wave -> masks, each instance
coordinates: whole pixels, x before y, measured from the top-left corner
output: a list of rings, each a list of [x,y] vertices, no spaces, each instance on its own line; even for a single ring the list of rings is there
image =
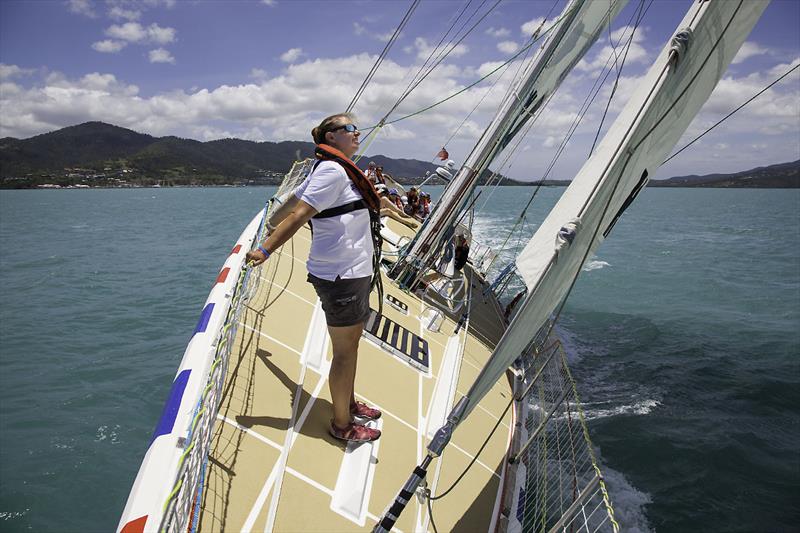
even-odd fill
[[[107,425],[103,425],[97,428],[95,438],[95,442],[101,442],[107,440],[112,444],[119,444],[119,432],[122,427],[118,424],[111,428]]]
[[[601,269],[605,267],[612,266],[608,262],[604,261],[596,260],[590,260],[583,266],[582,271],[587,272]]]
[[[23,517],[30,511],[30,508],[27,508],[23,511],[10,511],[0,512],[0,520],[6,521]]]
[[[601,467],[614,511],[615,520],[619,523],[621,533],[649,533],[654,531],[649,524],[645,512],[645,506],[652,502],[650,495],[633,487],[623,474],[605,465],[601,463]]]
[[[661,404],[659,400],[647,399],[630,405],[623,405],[607,409],[590,409],[584,403],[584,412],[586,420],[591,420],[621,415],[647,415],[655,408]]]

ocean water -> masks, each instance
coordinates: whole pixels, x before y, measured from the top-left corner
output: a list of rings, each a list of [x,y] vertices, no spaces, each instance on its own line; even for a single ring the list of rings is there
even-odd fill
[[[794,531],[800,523],[800,259],[800,190],[761,190],[646,189],[582,272],[557,326],[564,340],[618,516],[624,531]],[[275,189],[269,188],[0,191],[0,531],[109,531],[116,525],[185,346],[219,268],[242,229]],[[508,187],[481,195],[473,228],[478,240],[503,250],[497,263],[502,266],[523,241],[506,237],[533,189]],[[520,230],[529,235],[563,189],[541,189]]]

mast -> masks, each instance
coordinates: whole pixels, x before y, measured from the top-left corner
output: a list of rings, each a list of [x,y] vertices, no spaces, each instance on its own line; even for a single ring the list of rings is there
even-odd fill
[[[494,352],[465,396],[461,398],[428,446],[429,453],[412,474],[393,505],[376,527],[376,531],[389,531],[403,507],[400,502],[410,499],[425,476],[428,465],[441,454],[455,430],[515,359],[523,354],[532,337],[545,323],[560,302],[567,296],[587,258],[610,232],[616,222],[675,145],[708,98],[735,55],[768,4],[768,0],[695,1],[671,41],[666,45],[638,88],[616,120],[594,154],[590,157],[517,259],[517,267],[528,288],[528,293],[515,317],[496,347]],[[520,458],[510,457],[512,463]]]
[[[629,0],[571,0],[552,29],[533,62],[527,67],[520,81],[504,102],[459,171],[445,191],[437,206],[409,246],[408,253],[399,259],[391,273],[402,285],[412,286],[425,269],[431,266],[439,254],[439,250],[451,235],[458,216],[463,209],[481,174],[531,118],[539,112],[543,104],[596,40],[603,29],[622,9]]]

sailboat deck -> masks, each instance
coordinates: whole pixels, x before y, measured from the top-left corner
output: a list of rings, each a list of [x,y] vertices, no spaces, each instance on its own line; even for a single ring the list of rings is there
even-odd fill
[[[357,398],[380,408],[384,414],[377,423],[384,435],[377,441],[356,446],[337,441],[326,433],[332,413],[327,378],[331,355],[323,314],[312,286],[306,282],[305,260],[310,246],[310,232],[304,227],[260,268],[258,288],[244,309],[228,368],[205,479],[198,529],[205,531],[370,531],[425,454],[425,447],[456,401],[466,392],[491,352],[488,333],[479,338],[470,327],[456,329],[456,321],[445,316],[439,332],[429,331],[423,318],[427,306],[416,296],[400,290],[390,279],[384,276],[384,292],[408,306],[408,315],[391,305],[384,304],[382,321],[390,320],[384,342],[369,336],[361,341],[355,390]],[[510,410],[475,464],[449,495],[433,503],[433,514],[438,530],[489,531],[500,500],[505,456],[513,423]],[[428,477],[434,495],[445,491],[467,466],[512,398],[508,380],[500,380],[471,416],[471,423],[457,430],[445,454],[431,464]],[[503,324],[496,303],[480,296],[471,299],[470,318],[486,332],[501,331]],[[430,530],[426,504],[413,497],[394,529],[402,532]],[[394,340],[395,352],[409,351],[403,340],[415,336],[428,345],[429,363],[427,370],[411,364],[386,348]],[[389,220],[389,227],[399,235],[411,231]],[[480,276],[472,276],[473,292],[483,289]],[[377,308],[377,295],[373,292],[371,306]]]

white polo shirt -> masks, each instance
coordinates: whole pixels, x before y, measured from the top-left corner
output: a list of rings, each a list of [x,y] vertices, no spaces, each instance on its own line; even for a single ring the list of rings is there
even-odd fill
[[[331,217],[311,220],[313,227],[313,237],[307,265],[308,272],[319,278],[334,281],[337,276],[346,279],[372,276],[373,245],[371,235],[368,209],[362,209]],[[308,204],[318,212],[362,199],[361,195],[340,164],[332,161],[321,161],[295,192],[295,196]]]

